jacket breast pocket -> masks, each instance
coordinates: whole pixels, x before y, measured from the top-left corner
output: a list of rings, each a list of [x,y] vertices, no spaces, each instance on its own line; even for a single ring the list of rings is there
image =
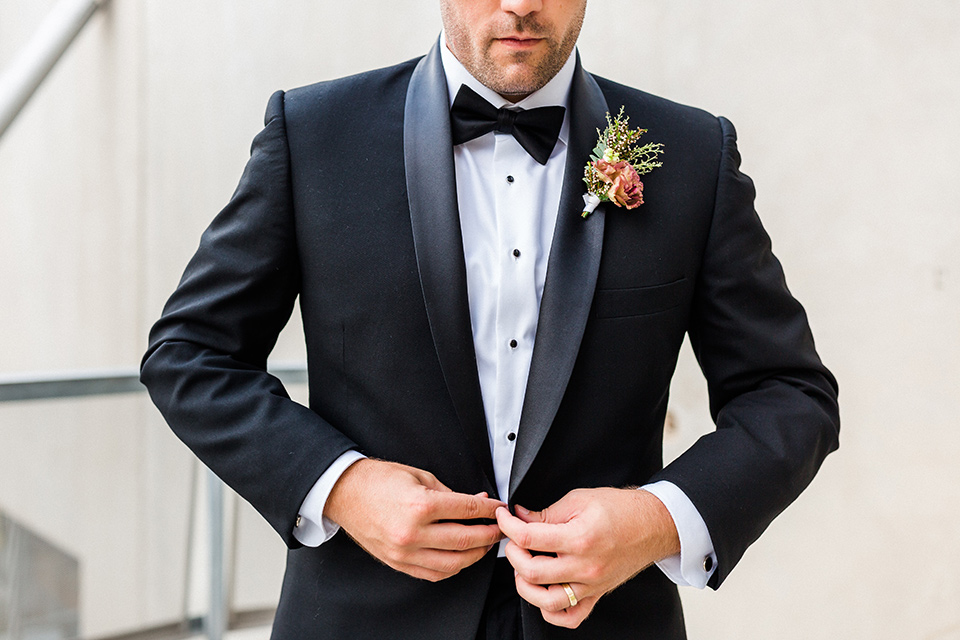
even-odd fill
[[[687,287],[687,278],[683,277],[671,282],[647,286],[617,289],[597,289],[595,293],[594,312],[597,318],[621,318],[651,315],[678,308],[683,304]]]

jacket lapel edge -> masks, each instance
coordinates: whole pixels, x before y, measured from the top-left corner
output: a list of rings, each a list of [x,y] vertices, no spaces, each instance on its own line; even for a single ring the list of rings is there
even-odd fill
[[[449,102],[438,42],[428,55],[419,62],[413,73],[407,91],[404,114],[404,165],[414,244],[426,310],[442,372],[462,428],[489,482],[488,493],[496,495],[493,467],[486,428],[470,319],[463,248],[457,201],[456,182],[449,118]]]
[[[596,129],[605,127],[606,101],[596,81],[584,71],[578,58],[570,99],[570,141],[564,173],[563,190],[541,303],[539,322],[524,401],[510,481],[511,498],[532,464],[555,418],[572,373],[589,315],[597,281],[603,240],[604,215],[602,206],[585,220],[580,215],[586,189],[582,179],[584,167],[596,142]]]

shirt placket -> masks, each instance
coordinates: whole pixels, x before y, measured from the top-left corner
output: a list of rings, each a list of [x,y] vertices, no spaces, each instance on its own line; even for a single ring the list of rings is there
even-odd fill
[[[526,153],[510,135],[497,134],[494,154],[494,190],[497,225],[496,259],[499,271],[496,312],[496,402],[492,452],[496,469],[510,469],[517,440],[520,416],[532,354],[537,318],[535,270],[537,259],[537,234],[538,215],[528,168],[530,164]],[[497,477],[498,490],[504,499],[507,495],[509,477]]]

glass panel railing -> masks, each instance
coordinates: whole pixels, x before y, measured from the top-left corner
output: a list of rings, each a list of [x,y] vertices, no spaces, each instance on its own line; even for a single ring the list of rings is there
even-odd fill
[[[26,376],[0,378],[0,582],[0,640],[56,640],[79,637],[88,640],[120,640],[189,638],[202,633],[212,638],[209,614],[213,600],[222,600],[224,638],[267,638],[282,578],[286,548],[269,526],[243,501],[217,481],[210,483],[208,472],[174,436],[135,381],[135,373],[106,375]],[[306,396],[302,365],[275,370],[295,398]],[[223,523],[218,545],[213,545],[211,521]],[[216,491],[223,491],[222,508],[214,511]],[[217,595],[213,575],[222,575]]]
[[[79,633],[79,564],[76,557],[41,537],[0,512],[0,639],[59,640],[77,637]]]

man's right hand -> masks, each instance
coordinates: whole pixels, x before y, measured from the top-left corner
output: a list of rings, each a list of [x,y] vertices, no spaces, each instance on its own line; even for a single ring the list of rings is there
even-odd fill
[[[471,495],[453,492],[429,472],[399,464],[371,459],[363,459],[354,463],[341,475],[327,499],[323,515],[338,524],[366,551],[390,567],[414,577],[435,582],[452,576],[479,560],[503,537],[495,520],[495,510],[504,503],[487,497],[486,493]],[[455,521],[491,519],[493,524],[463,524]]]

